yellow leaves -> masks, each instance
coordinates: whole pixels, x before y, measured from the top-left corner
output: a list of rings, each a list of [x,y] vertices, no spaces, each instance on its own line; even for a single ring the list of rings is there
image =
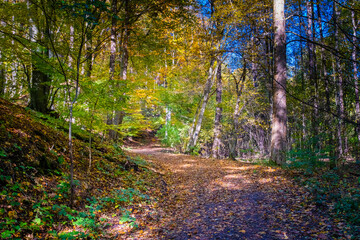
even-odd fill
[[[8,214],[9,217],[12,218],[17,218],[17,214],[16,211],[9,211]]]

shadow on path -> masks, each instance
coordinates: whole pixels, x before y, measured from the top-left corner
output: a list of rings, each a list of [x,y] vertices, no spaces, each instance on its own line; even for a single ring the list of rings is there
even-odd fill
[[[156,239],[292,239],[346,239],[342,233],[336,228],[335,224],[330,222],[325,214],[321,214],[308,200],[309,194],[302,188],[294,184],[290,177],[286,178],[286,171],[278,168],[239,163],[231,160],[219,160],[207,159],[179,154],[164,153],[164,148],[154,145],[131,150],[131,152],[142,157],[165,170],[166,191],[159,203],[159,209],[163,210],[146,231],[150,233],[149,238]]]

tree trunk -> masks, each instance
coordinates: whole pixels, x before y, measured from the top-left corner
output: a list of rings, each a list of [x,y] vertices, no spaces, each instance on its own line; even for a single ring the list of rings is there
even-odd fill
[[[79,90],[80,70],[80,65],[81,61],[82,49],[84,45],[85,40],[85,36],[81,36],[81,41],[78,52],[76,60],[76,66],[75,87],[75,95],[73,99],[71,100],[69,108],[69,144],[70,166],[70,191],[71,189],[70,196],[70,205],[72,208],[73,204],[75,195],[74,174],[74,163],[73,165],[74,160],[73,151],[72,132],[73,110],[73,108],[78,98],[79,94]]]
[[[118,87],[120,91],[124,91],[126,87],[127,74],[128,68],[128,57],[129,59],[128,52],[128,47],[127,42],[129,37],[127,31],[123,33],[127,36],[124,36],[122,51],[123,51],[121,61],[121,78],[122,82],[118,85]],[[125,112],[122,110],[116,109],[113,123],[116,127],[117,126],[121,125],[125,116]],[[125,100],[125,93],[123,93],[123,97],[119,97],[121,98],[117,101],[124,102]],[[119,135],[117,131],[113,139],[113,140],[117,140],[119,137]]]
[[[326,69],[326,61],[325,57],[324,48],[321,47],[320,52],[321,68],[320,75],[321,73],[321,78],[324,79],[325,85],[325,89],[326,107],[327,111],[330,112],[330,92],[329,85],[330,85]],[[324,44],[324,36],[323,32],[321,11],[320,0],[317,0],[317,6],[318,20],[320,39],[320,43],[323,44]]]
[[[239,130],[239,122],[238,120],[241,112],[239,108],[240,104],[240,95],[237,94],[236,100],[233,117],[234,119],[234,129],[229,141],[229,157],[234,160],[236,159],[237,155],[237,145]]]
[[[327,71],[325,55],[325,49],[321,47],[320,48],[320,60],[321,64],[320,65],[321,69],[320,74],[320,79],[321,79],[325,86],[325,105],[324,110],[325,108],[327,112],[331,112],[330,96],[331,96],[329,87],[331,86],[330,80]],[[329,124],[322,124],[322,127],[321,132],[325,132],[327,135],[326,139],[324,143],[325,145],[330,146],[333,144],[332,135],[333,130],[331,126],[332,126],[333,119],[329,117],[330,116],[326,114],[319,118],[324,122],[326,122]],[[322,44],[324,44],[324,37],[323,26],[321,10],[321,0],[317,0],[318,26],[319,26],[320,42]],[[329,151],[330,158],[333,152],[334,151]]]
[[[167,105],[165,108],[165,127],[166,125],[165,130],[165,139],[168,139],[168,129],[171,125],[171,110]]]
[[[220,149],[222,144],[221,139],[221,127],[222,109],[222,105],[221,107],[222,101],[222,84],[221,67],[221,63],[219,62],[218,64],[216,76],[217,81],[216,96],[216,101],[217,103],[215,116],[214,127],[214,139],[212,149],[212,157],[219,160],[221,152]]]
[[[306,106],[303,104],[301,108],[302,109],[301,124],[302,131],[301,132],[301,148],[304,149],[306,148],[305,144],[307,136],[306,125],[306,117],[305,113],[306,109]],[[304,72],[302,69],[305,66],[304,61],[303,46],[304,45],[300,44],[300,68],[301,88],[304,95],[306,95],[306,88]],[[300,19],[300,30],[301,32],[302,28],[303,23],[301,17]],[[301,10],[301,4],[299,1],[299,8],[301,12],[302,8]]]
[[[34,60],[34,57],[33,59],[33,65],[32,78],[32,82],[30,90],[30,100],[29,107],[34,110],[43,113],[47,113],[48,111],[49,98],[50,88],[50,77],[45,73],[44,73],[36,66],[38,61]]]
[[[92,44],[93,38],[91,29],[90,27],[86,35],[86,77],[90,78],[93,66],[93,61]]]
[[[122,39],[120,47],[121,52],[120,65],[120,75],[121,81],[118,85],[117,88],[118,88],[120,92],[125,91],[127,83],[126,83],[128,71],[128,67],[129,55],[128,46],[130,34],[129,27],[129,20],[128,16],[130,13],[129,0],[125,0],[125,9],[126,15],[121,35]],[[125,116],[125,112],[123,110],[119,109],[115,109],[115,113],[113,121],[113,125],[117,126],[121,125]],[[122,97],[121,97],[116,101],[121,102],[125,102],[125,92],[124,92]],[[118,132],[116,132],[114,137],[113,140],[118,140],[119,136]]]
[[[286,135],[287,121],[286,96],[286,74],[287,70],[286,65],[286,43],[285,22],[285,18],[284,11],[285,5],[284,0],[274,0],[274,15],[275,37],[275,76],[273,86],[274,91],[273,94],[273,117],[272,126],[271,149],[271,160],[276,163],[280,165],[286,162],[287,139],[286,141],[287,133]]]
[[[193,134],[194,130],[195,132],[195,127],[196,121],[198,117],[198,114],[202,104],[202,100],[204,99],[200,99],[199,104],[198,102],[198,106],[195,112],[193,119],[192,124],[189,130],[189,137],[191,138]],[[186,149],[186,145],[184,145],[184,149]]]
[[[112,82],[114,76],[115,70],[116,53],[117,47],[116,35],[117,33],[116,29],[117,21],[116,17],[117,13],[117,0],[112,0],[112,4],[111,8],[112,16],[111,28],[110,37],[110,60],[109,64],[110,72],[110,82]],[[112,112],[108,114],[107,115],[107,125],[112,125],[113,123],[113,114]],[[109,129],[109,139],[115,139],[116,133],[116,131],[112,129]]]
[[[253,80],[253,84],[255,88],[257,88],[259,84],[258,83],[258,58],[256,52],[256,48],[254,37],[253,35],[251,38],[252,49],[251,50],[251,71]],[[255,30],[256,32],[256,29]]]
[[[215,59],[213,57],[210,62],[208,77],[204,90],[203,97],[203,99],[199,114],[198,119],[193,132],[192,136],[190,136],[189,145],[188,143],[187,151],[190,151],[196,145],[201,128],[202,122],[207,104],[210,97],[210,93],[213,83],[214,75],[214,71],[213,67]]]
[[[237,81],[234,77],[236,88],[236,100],[233,117],[234,129],[230,137],[229,142],[229,157],[234,160],[237,156],[237,144],[239,132],[239,119],[242,109],[239,109],[240,105],[240,99],[244,85],[244,80],[245,82],[247,68],[246,63],[244,59],[243,70],[242,75],[239,81]],[[244,104],[243,108],[246,105]],[[238,85],[241,84],[241,86]]]
[[[358,44],[357,37],[357,23],[355,17],[355,13],[353,9],[352,12],[352,19],[353,39],[353,51],[352,51],[353,69],[354,82],[355,90],[355,112],[357,125],[355,129],[356,134],[358,140],[357,149],[355,149],[356,153],[356,162],[360,164],[360,110],[359,91],[358,76],[357,55],[357,48]]]
[[[0,49],[0,97],[4,98],[5,97],[6,89],[6,76],[5,71],[6,73],[4,57]],[[7,24],[3,21],[0,21],[1,26],[5,27],[6,25]],[[3,34],[1,34],[1,41],[4,38]]]
[[[5,65],[3,61],[3,57],[1,51],[0,52],[0,97],[4,98],[5,96],[6,79],[5,70]]]
[[[314,25],[313,21],[314,17],[314,9],[312,0],[308,0],[306,4],[307,12],[307,29],[306,33],[307,39],[308,55],[309,75],[309,83],[315,87],[313,97],[314,95],[314,107],[312,113],[312,119],[311,123],[312,131],[312,136],[315,137],[318,135],[318,95],[317,97],[318,89],[318,84],[316,70],[316,60],[314,40],[314,28],[313,30]],[[317,149],[318,147],[317,141],[313,141],[313,150]]]
[[[30,89],[29,88],[30,96],[30,100],[29,107],[34,110],[43,113],[47,113],[48,111],[49,98],[50,88],[50,77],[40,69],[41,65],[47,64],[41,59],[43,58],[48,58],[49,50],[44,51],[40,52],[36,46],[35,49],[32,49],[32,71]],[[29,34],[30,40],[34,42],[38,41],[40,37],[38,33],[38,29],[30,18],[30,24]],[[43,56],[41,58],[37,55]]]
[[[341,159],[342,158],[344,153],[345,153],[344,148],[345,145],[343,140],[344,128],[344,124],[343,119],[345,116],[344,98],[343,81],[343,77],[341,71],[341,65],[340,58],[337,54],[335,57],[335,72],[334,76],[337,87],[338,92],[337,93],[337,101],[338,114],[340,117],[338,120],[338,129],[337,133],[338,141],[338,147],[339,159]],[[338,35],[339,37],[338,24],[338,19],[340,14],[337,7],[337,5],[334,1],[333,5],[334,9],[334,15],[335,35],[334,33],[335,41],[335,49],[337,53],[339,50],[339,42]]]

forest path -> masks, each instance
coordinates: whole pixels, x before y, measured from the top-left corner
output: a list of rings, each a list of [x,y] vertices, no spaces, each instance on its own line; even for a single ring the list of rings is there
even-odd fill
[[[346,239],[339,229],[323,214],[319,214],[319,210],[309,200],[309,195],[305,190],[298,186],[292,181],[292,177],[286,177],[286,171],[279,168],[255,165],[228,160],[220,160],[208,159],[186,155],[169,153],[158,145],[151,145],[131,150],[132,153],[138,155],[162,169],[164,182],[160,188],[163,193],[158,206],[158,216],[152,218],[134,239],[176,239],[180,240],[187,239]]]

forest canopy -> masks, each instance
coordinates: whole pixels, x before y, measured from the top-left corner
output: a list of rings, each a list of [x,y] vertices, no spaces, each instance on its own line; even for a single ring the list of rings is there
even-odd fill
[[[186,239],[193,238],[212,239],[357,239],[360,234],[360,116],[359,71],[360,1],[352,0],[247,0],[0,0],[0,238],[7,239]]]
[[[257,1],[223,1],[93,0],[75,1],[29,0],[25,1],[1,1],[0,16],[0,95],[4,98],[43,113],[50,113],[77,125],[109,142],[121,142],[125,139],[138,136],[147,131],[154,131],[164,144],[180,151],[218,158],[269,157],[280,165],[297,158],[306,151],[318,159],[329,159],[335,165],[341,164],[348,158],[359,159],[360,122],[360,109],[358,85],[359,43],[359,1]]]

